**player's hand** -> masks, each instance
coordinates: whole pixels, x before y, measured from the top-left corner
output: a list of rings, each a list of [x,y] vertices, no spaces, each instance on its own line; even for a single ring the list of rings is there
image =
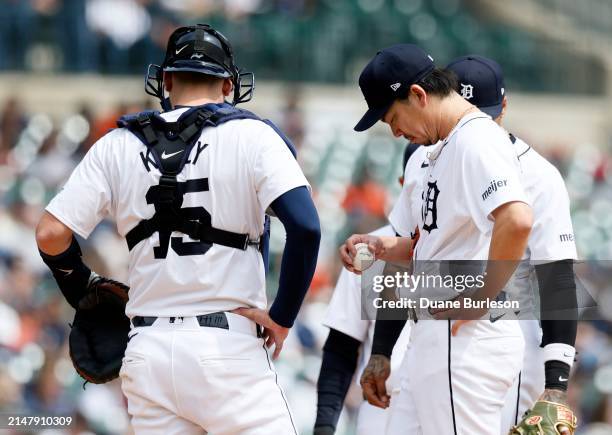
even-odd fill
[[[361,274],[361,272],[353,268],[353,260],[357,253],[355,245],[359,243],[366,243],[370,251],[374,256],[377,259],[384,254],[385,250],[384,244],[379,237],[367,234],[354,234],[347,239],[341,246],[339,249],[340,257],[345,268],[350,271],[356,274]]]
[[[277,359],[282,350],[284,342],[289,333],[289,329],[278,324],[270,318],[268,311],[255,308],[239,308],[231,311],[234,313],[241,315],[253,321],[262,327],[263,327],[263,336],[267,348],[270,348],[274,343],[273,359]]]
[[[577,425],[577,418],[567,404],[567,399],[566,392],[553,389],[545,389],[544,392],[531,408],[525,414],[520,422],[515,426],[510,429],[508,435],[554,434],[563,435],[574,435]]]
[[[360,381],[365,399],[372,405],[380,408],[385,409],[389,406],[390,397],[387,393],[385,383],[391,372],[391,365],[388,357],[381,355],[375,354],[370,357],[368,364],[364,370]]]
[[[460,320],[455,320],[452,324],[451,330],[451,334],[452,336],[456,336],[458,332],[459,328],[460,328],[465,324],[469,323],[473,320],[469,320],[459,319]]]

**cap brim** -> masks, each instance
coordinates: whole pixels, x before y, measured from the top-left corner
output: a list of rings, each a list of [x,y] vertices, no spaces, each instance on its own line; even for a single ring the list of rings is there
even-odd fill
[[[479,109],[483,112],[495,119],[499,117],[502,112],[503,108],[503,103],[500,103],[495,105],[489,106],[478,106]]]
[[[358,132],[364,131],[370,128],[384,116],[389,109],[393,103],[393,100],[390,103],[384,106],[375,108],[370,108],[363,116],[359,122],[355,125],[354,130]]]
[[[193,60],[180,60],[172,63],[172,65],[163,67],[163,70],[167,72],[192,72],[199,73],[222,78],[230,78],[231,74],[223,69],[223,68],[213,63]]]

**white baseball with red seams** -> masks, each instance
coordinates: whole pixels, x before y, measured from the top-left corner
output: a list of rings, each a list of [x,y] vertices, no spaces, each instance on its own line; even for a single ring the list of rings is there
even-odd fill
[[[355,270],[359,271],[363,271],[369,268],[373,264],[375,260],[374,256],[368,247],[367,243],[359,243],[355,245],[357,252],[353,260],[353,266]]]

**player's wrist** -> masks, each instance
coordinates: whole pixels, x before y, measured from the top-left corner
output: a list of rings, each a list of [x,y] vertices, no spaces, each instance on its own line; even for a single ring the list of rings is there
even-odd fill
[[[567,391],[570,374],[570,366],[563,362],[555,360],[553,361],[545,361],[545,389],[556,390],[564,392]]]
[[[289,330],[293,325],[295,319],[288,319],[278,307],[274,303],[268,312],[269,317],[277,326]]]
[[[545,401],[567,405],[567,393],[568,392],[552,388],[546,388],[542,394],[539,399],[541,401]]]
[[[50,255],[40,251],[41,258],[51,271],[61,291],[66,299],[73,308],[77,307],[80,300],[85,294],[85,290],[88,286],[92,273],[91,269],[82,261],[82,253],[77,240],[73,238],[71,243],[65,251],[56,255]]]

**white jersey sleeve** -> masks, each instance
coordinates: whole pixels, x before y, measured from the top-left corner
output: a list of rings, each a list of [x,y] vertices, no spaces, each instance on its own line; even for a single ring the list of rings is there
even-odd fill
[[[52,200],[46,208],[47,211],[83,238],[87,238],[96,226],[103,218],[112,213],[111,209],[113,198],[111,181],[113,178],[108,160],[108,153],[109,141],[118,134],[119,130],[114,130],[95,143],[75,169],[66,183],[60,191]]]
[[[297,161],[291,153],[282,138],[270,126],[265,126],[258,141],[258,145],[253,166],[253,172],[255,180],[255,186],[259,200],[264,210],[276,199],[283,194],[295,188],[302,186],[310,187]]]
[[[534,221],[528,244],[531,262],[549,262],[567,259],[577,259],[577,255],[573,229],[570,212],[570,199],[563,178],[555,167],[533,149],[528,148],[519,158],[523,170],[522,179],[533,208]],[[519,140],[520,145],[528,146]]]
[[[502,205],[511,202],[518,201],[530,204],[519,179],[520,171],[517,156],[509,139],[502,130],[496,131],[489,129],[491,136],[475,138],[474,136],[459,146],[463,146],[462,159],[462,173],[467,175],[463,180],[464,193],[470,215],[481,232],[487,233],[491,230],[492,212]]]
[[[388,219],[396,233],[403,237],[414,237],[416,228],[418,227],[418,215],[422,202],[421,198],[423,181],[428,165],[427,152],[435,147],[429,147],[421,146],[414,151],[413,155],[409,158],[404,171],[404,181],[400,195],[389,215]]]

